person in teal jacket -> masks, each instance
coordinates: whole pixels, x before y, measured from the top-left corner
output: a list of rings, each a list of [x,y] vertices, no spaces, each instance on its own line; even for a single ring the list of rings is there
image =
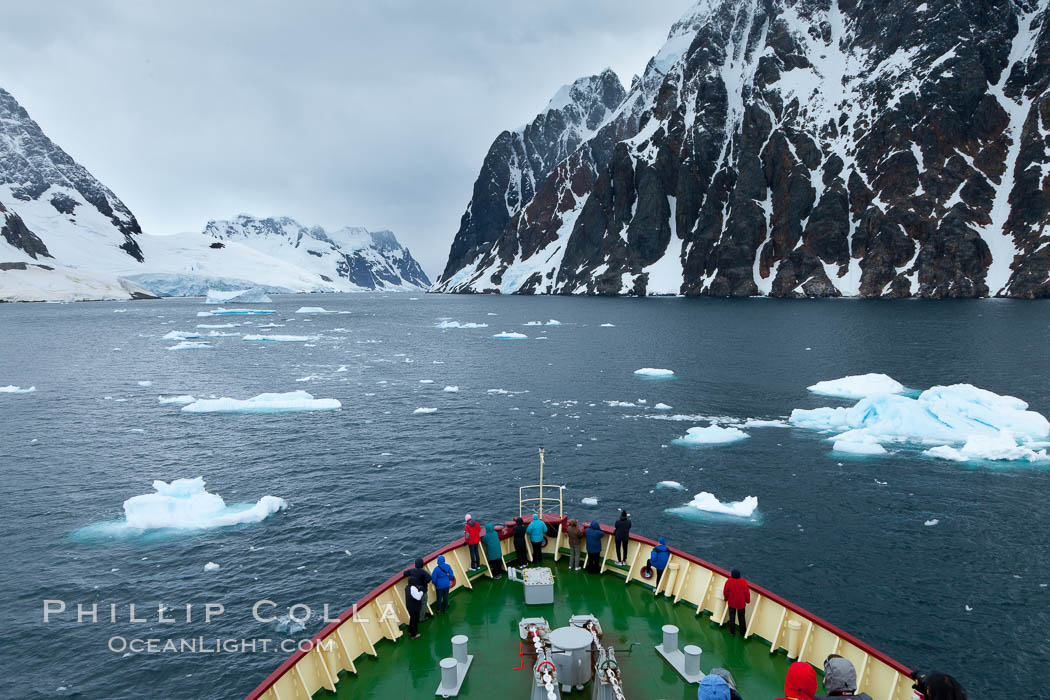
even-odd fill
[[[534,513],[531,521],[526,530],[526,534],[532,544],[533,558],[533,563],[538,564],[542,562],[542,557],[543,541],[546,537],[547,529],[546,524]]]
[[[494,524],[491,523],[486,525],[482,540],[488,562],[494,579],[502,579],[503,561],[499,532],[496,529]]]

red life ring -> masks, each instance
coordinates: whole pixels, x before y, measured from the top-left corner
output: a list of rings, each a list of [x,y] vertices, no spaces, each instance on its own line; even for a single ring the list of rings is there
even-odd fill
[[[653,570],[650,564],[647,564],[643,566],[640,572],[641,577],[646,580],[653,578]]]

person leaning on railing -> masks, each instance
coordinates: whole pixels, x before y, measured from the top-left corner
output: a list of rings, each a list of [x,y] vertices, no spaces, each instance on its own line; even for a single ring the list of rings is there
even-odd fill
[[[620,518],[614,523],[614,537],[616,549],[616,563],[620,566],[625,566],[627,562],[627,557],[629,538],[629,534],[632,524],[629,518],[626,510],[621,510]]]
[[[501,579],[503,568],[503,558],[500,540],[500,535],[494,524],[490,523],[485,526],[485,531],[481,539],[485,549],[487,558],[493,579]]]
[[[542,564],[543,550],[543,540],[545,539],[547,532],[546,524],[540,519],[538,514],[534,513],[526,531],[532,546],[533,563],[538,564]]]
[[[479,546],[481,539],[481,525],[475,521],[469,513],[465,517],[466,522],[464,530],[465,534],[465,538],[470,554],[470,569],[475,570],[481,568],[481,563],[479,550]]]
[[[526,527],[522,517],[516,517],[513,533],[513,541],[516,553],[515,566],[519,568],[528,565],[528,558],[526,536]]]
[[[405,575],[406,580],[405,595],[406,608],[409,614],[409,620],[408,633],[411,639],[416,639],[420,637],[418,630],[420,617],[428,585],[431,581],[431,577],[424,567],[424,561],[420,558],[416,558],[414,568],[406,570]]]
[[[750,600],[750,587],[748,581],[741,577],[739,570],[733,569],[730,577],[725,583],[723,589],[723,596],[728,607],[729,619],[729,635],[735,636],[737,622],[739,623],[741,636],[746,635],[747,630],[745,616],[746,607]]]
[[[597,521],[592,521],[585,531],[587,557],[586,564],[587,571],[591,573],[600,573],[601,569],[600,554],[601,556],[601,540],[605,535]]]
[[[581,550],[585,536],[584,530],[580,528],[578,522],[575,518],[570,518],[565,531],[567,536],[570,552],[570,569],[577,571],[581,569]]]

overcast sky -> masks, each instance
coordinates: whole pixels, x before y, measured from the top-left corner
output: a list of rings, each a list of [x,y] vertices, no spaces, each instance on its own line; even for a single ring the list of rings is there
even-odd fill
[[[163,234],[202,229],[207,220],[243,214],[292,216],[305,224],[391,228],[433,278],[440,272],[486,150],[498,133],[530,121],[561,85],[611,66],[627,85],[659,48],[673,23],[693,1],[598,0],[503,2],[464,0],[400,2],[329,2],[69,0],[0,0],[0,86],[12,93],[49,136],[116,193],[135,214],[146,232]]]

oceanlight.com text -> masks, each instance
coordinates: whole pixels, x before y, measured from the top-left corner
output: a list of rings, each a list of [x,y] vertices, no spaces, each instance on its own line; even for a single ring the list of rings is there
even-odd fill
[[[176,653],[217,654],[260,653],[275,652],[290,654],[297,651],[308,652],[316,647],[326,651],[335,651],[335,642],[331,640],[316,641],[308,639],[234,638],[204,637],[188,638],[128,638],[121,636],[114,636],[109,638],[107,645],[110,652],[125,654],[159,654]]]

